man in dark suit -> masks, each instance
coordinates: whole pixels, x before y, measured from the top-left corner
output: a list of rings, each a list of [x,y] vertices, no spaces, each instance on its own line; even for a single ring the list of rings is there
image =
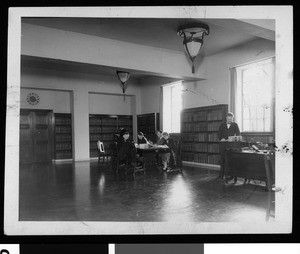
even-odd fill
[[[229,112],[228,112],[226,116],[226,122],[224,122],[220,125],[218,133],[218,138],[221,142],[225,142],[228,141],[228,137],[231,136],[240,136],[240,131],[237,123],[233,122],[234,117],[233,113]],[[224,175],[225,165],[225,144],[220,143],[220,160],[221,168],[219,178],[222,179],[223,179]]]

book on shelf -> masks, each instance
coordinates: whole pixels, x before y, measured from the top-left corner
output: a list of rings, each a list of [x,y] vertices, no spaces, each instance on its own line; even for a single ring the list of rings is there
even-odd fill
[[[203,153],[195,153],[194,156],[194,161],[200,163],[207,163],[208,161],[207,156],[208,158],[207,154]]]
[[[57,117],[55,119],[55,125],[71,125],[71,118],[67,118]]]
[[[196,152],[207,152],[207,143],[195,143],[193,144],[194,148],[193,150]]]
[[[208,136],[208,141],[211,142],[218,142],[219,141],[218,137],[218,133],[209,133]]]
[[[71,127],[69,126],[55,126],[55,132],[58,133],[70,133],[71,131]]]
[[[206,122],[196,122],[198,123],[194,123],[194,131],[196,132],[207,131],[207,126],[208,126]]]
[[[218,131],[221,124],[221,122],[211,122],[207,124],[208,131]]]
[[[223,111],[221,110],[213,110],[207,113],[207,120],[222,120],[223,118]]]
[[[197,142],[206,142],[207,140],[207,133],[197,133],[195,134],[194,135],[194,141]]]
[[[220,163],[220,156],[216,154],[217,155],[208,155],[208,163],[210,164],[214,164],[219,165]]]
[[[200,112],[195,112],[193,116],[194,121],[206,121],[207,119],[207,112],[203,111],[198,111]]]
[[[219,153],[219,144],[208,144],[208,152],[215,153]]]

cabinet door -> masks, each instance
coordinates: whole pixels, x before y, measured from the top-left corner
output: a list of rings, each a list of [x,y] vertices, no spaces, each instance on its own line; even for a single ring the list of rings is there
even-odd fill
[[[51,140],[52,140],[50,128],[50,116],[49,112],[45,111],[40,111],[42,112],[34,112],[33,115],[32,124],[34,145],[34,162],[47,162],[51,161]]]
[[[52,158],[52,154],[51,151],[52,145],[51,118],[51,114],[48,110],[43,111],[39,111],[21,110],[20,113],[20,162],[21,163],[50,162]]]

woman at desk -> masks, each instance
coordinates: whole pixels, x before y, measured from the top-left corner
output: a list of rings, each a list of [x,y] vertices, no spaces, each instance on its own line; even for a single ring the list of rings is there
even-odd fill
[[[234,117],[233,113],[229,112],[228,112],[226,116],[226,122],[223,122],[220,126],[218,132],[218,138],[220,142],[228,141],[228,137],[231,136],[240,136],[240,131],[237,123],[233,122]],[[219,179],[223,179],[224,175],[225,165],[225,146],[221,144],[220,145],[220,164],[221,168],[220,170]]]

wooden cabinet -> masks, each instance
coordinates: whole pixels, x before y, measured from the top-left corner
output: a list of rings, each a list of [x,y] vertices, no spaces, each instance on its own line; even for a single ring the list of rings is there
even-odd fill
[[[54,135],[54,149],[55,159],[72,159],[72,115],[70,114],[55,113],[54,116],[55,120]]]
[[[145,114],[137,115],[137,131],[139,132],[143,132],[145,136],[147,139],[153,141],[151,142],[155,142],[157,137],[156,136],[156,132],[160,127],[159,113],[148,113],[150,114]]]
[[[182,110],[181,117],[181,129],[182,151],[183,161],[195,162],[199,163],[212,164],[219,165],[220,156],[219,155],[219,148],[218,131],[220,124],[226,120],[226,115],[228,111],[228,105],[224,104],[217,105],[204,107],[193,108]]]
[[[90,114],[89,116],[90,150],[90,157],[98,157],[97,144],[98,140],[104,143],[105,154],[109,154],[109,145],[116,140],[115,134],[118,133],[120,128],[125,128],[132,136],[133,128],[133,122],[132,115],[110,115]]]

